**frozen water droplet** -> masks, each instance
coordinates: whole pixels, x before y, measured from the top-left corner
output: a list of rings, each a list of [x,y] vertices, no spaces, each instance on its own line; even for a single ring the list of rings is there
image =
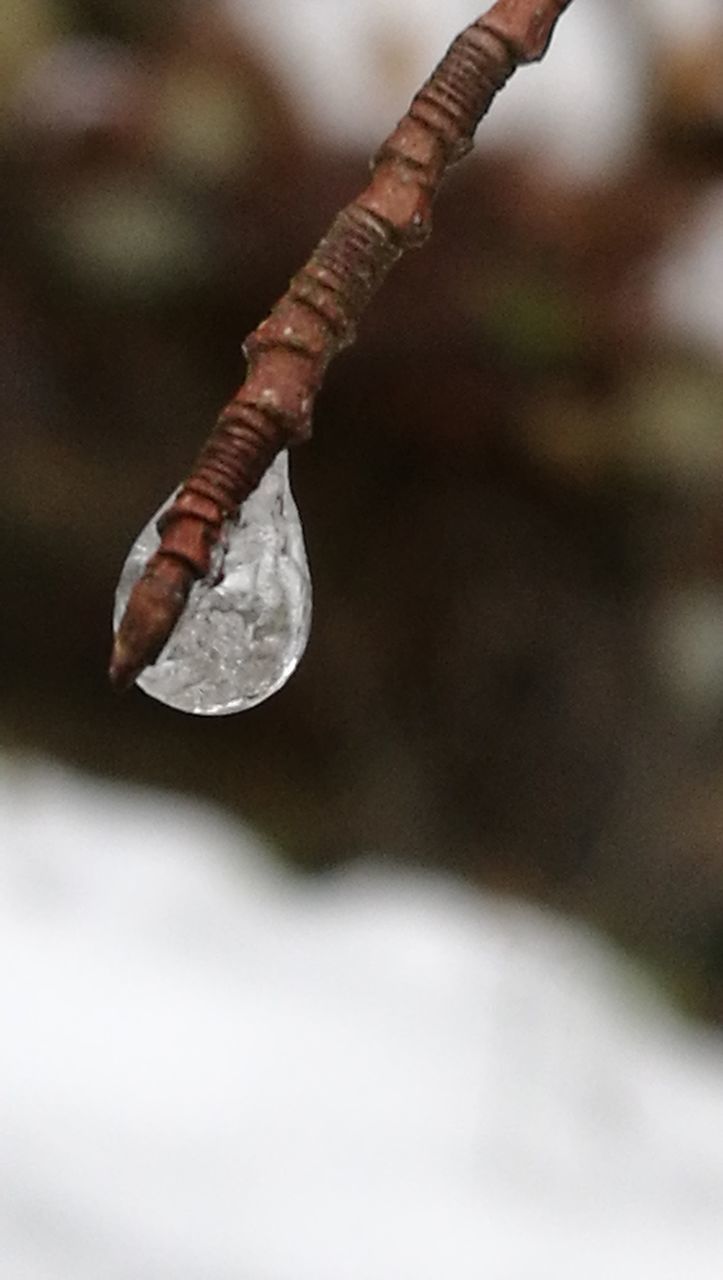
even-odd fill
[[[236,519],[226,522],[211,576],[193,585],[185,611],[156,663],[143,671],[136,682],[146,693],[174,708],[195,714],[222,715],[250,708],[275,693],[293,673],[305,649],[311,623],[311,583],[300,518],[289,485],[287,452],[280,453],[253,494],[244,502]],[[120,578],[115,601],[114,626],[118,628],[132,589],[159,543],[156,522],[174,499],[174,493],[146,526],[131,549]]]

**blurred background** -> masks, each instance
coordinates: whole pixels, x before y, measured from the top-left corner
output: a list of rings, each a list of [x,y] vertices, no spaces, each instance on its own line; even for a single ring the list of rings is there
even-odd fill
[[[333,366],[316,412],[315,439],[292,459],[315,585],[314,635],[302,666],[282,696],[246,715],[210,722],[186,718],[134,694],[114,699],[105,682],[112,596],[121,563],[138,530],[182,475],[242,374],[241,342],[281,292],[336,210],[363,186],[367,159],[456,31],[477,14],[475,3],[323,1],[141,5],[128,0],[5,0],[0,21],[3,434],[0,517],[5,583],[0,648],[0,734],[8,751],[42,751],[106,776],[147,782],[218,800],[275,839],[293,861],[313,871],[373,850],[543,898],[594,918],[649,957],[693,1004],[715,1016],[723,1012],[723,40],[718,4],[677,5],[584,0],[564,19],[546,63],[521,71],[480,132],[480,145],[443,190],[431,244],[402,264],[365,320],[357,346]]]
[[[103,779],[167,789],[219,805],[257,830],[312,879],[366,854],[549,906],[606,930],[691,1012],[723,1020],[723,18],[719,0],[576,0],[542,66],[520,71],[483,124],[476,150],[448,181],[437,207],[433,240],[399,267],[363,323],[356,346],[333,365],[316,411],[314,439],[291,459],[314,581],[315,617],[309,650],[283,693],[248,714],[210,721],[181,716],[134,692],[117,700],[105,684],[113,592],[128,546],[181,476],[242,376],[241,341],[269,309],[339,207],[362,189],[369,157],[457,31],[478,14],[478,0],[215,0],[153,4],[129,0],[5,0],[0,11],[0,281],[2,453],[0,511],[4,586],[0,648],[0,745],[7,770],[38,755]]]

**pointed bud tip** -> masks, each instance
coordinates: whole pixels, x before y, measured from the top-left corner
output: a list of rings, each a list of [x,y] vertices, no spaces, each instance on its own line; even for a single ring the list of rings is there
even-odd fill
[[[121,694],[127,691],[135,681],[141,670],[131,658],[125,646],[116,637],[113,647],[108,673],[111,685],[115,692]]]
[[[109,669],[109,681],[118,692],[124,692],[133,684],[144,669],[154,663],[163,649],[181,614],[194,576],[193,570],[186,564],[159,552],[149,561],[143,574],[135,584],[115,635]]]

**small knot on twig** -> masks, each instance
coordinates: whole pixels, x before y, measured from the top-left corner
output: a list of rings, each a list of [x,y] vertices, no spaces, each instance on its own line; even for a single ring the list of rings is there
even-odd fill
[[[516,63],[528,63],[540,60],[545,54],[558,19],[572,0],[538,0],[534,5],[528,0],[498,0],[480,21],[487,29],[495,34],[509,49]]]

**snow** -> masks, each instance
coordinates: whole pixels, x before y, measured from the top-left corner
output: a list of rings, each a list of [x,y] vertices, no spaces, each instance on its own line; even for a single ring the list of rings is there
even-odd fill
[[[0,1246],[3,1280],[439,1280],[653,1280],[719,1280],[723,1266],[723,1050],[719,1039],[675,1017],[606,943],[580,926],[512,900],[474,894],[449,879],[370,864],[316,882],[288,874],[258,838],[217,813],[182,799],[94,783],[47,764],[5,764],[0,767]]]

